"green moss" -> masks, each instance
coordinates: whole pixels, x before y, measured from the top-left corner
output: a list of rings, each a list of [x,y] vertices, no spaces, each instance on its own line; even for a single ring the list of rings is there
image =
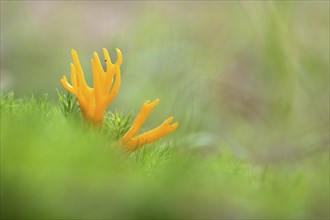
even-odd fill
[[[136,218],[140,219],[153,218],[266,218],[270,216],[274,218],[328,218],[329,192],[328,155],[319,154],[297,161],[286,161],[276,165],[261,166],[235,157],[225,145],[220,146],[222,150],[207,157],[197,154],[187,146],[178,144],[174,141],[166,140],[148,145],[130,154],[113,145],[110,129],[106,132],[87,128],[80,120],[70,120],[61,113],[60,107],[47,101],[46,97],[16,100],[12,93],[1,96],[1,217],[6,218],[66,218]]]

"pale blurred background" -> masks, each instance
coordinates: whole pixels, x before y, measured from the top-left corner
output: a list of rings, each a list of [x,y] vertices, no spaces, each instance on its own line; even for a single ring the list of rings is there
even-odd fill
[[[11,94],[1,96],[1,139],[1,217],[40,219],[217,219],[241,218],[262,219],[329,219],[329,1],[117,1],[1,1],[1,93],[13,91],[19,100],[13,101]],[[137,112],[145,101],[160,98],[161,102],[146,121],[141,132],[154,128],[172,114],[180,124],[177,130],[159,141],[143,147],[131,154],[124,154],[113,146],[111,133],[91,132],[72,118],[64,118],[59,107],[56,90],[65,92],[59,81],[62,75],[70,76],[71,48],[77,49],[86,77],[91,87],[91,73],[90,60],[95,50],[103,58],[102,47],[107,48],[115,61],[115,48],[120,48],[123,55],[121,88],[115,100],[109,107],[110,111]],[[49,102],[35,101],[47,92]]]
[[[220,1],[216,2],[188,1],[123,2],[107,1],[1,1],[1,92],[13,90],[16,97],[21,97],[48,93],[51,99],[56,100],[56,89],[63,91],[59,82],[61,75],[69,76],[70,52],[72,48],[77,50],[86,76],[90,81],[91,75],[90,60],[94,51],[101,53],[104,46],[116,60],[115,47],[120,48],[123,54],[122,75],[122,86],[116,99],[109,109],[118,109],[127,112],[133,109],[136,113],[144,101],[161,98],[159,106],[150,117],[151,128],[171,114],[181,123],[177,135],[183,134],[179,141],[190,147],[212,152],[219,146],[227,146],[239,156],[252,158],[259,162],[272,162],[280,160],[291,160],[327,150],[328,141],[329,103],[329,1],[269,1],[265,2],[249,1]]]

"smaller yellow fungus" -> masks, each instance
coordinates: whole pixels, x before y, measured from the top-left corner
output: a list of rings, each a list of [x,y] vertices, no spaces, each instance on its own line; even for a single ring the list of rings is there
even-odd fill
[[[178,126],[178,122],[175,123],[171,125],[170,123],[173,121],[173,117],[170,117],[164,121],[161,125],[156,128],[135,137],[134,137],[142,126],[149,115],[152,109],[156,107],[159,103],[159,99],[156,99],[154,102],[150,103],[150,101],[145,102],[136,118],[131,127],[127,132],[121,139],[120,142],[130,150],[134,150],[140,146],[153,142],[161,138],[174,131]]]

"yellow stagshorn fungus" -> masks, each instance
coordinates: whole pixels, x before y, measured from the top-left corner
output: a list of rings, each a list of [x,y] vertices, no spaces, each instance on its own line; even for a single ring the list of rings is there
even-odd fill
[[[86,83],[79,59],[76,51],[72,49],[71,54],[73,59],[73,63],[71,63],[71,78],[72,86],[68,82],[66,76],[62,76],[61,82],[64,88],[73,94],[77,96],[79,105],[82,113],[86,120],[93,123],[94,125],[98,125],[102,123],[105,111],[108,105],[110,104],[117,94],[120,87],[121,79],[120,70],[120,66],[122,62],[122,55],[119,49],[116,49],[118,58],[115,64],[112,63],[109,55],[107,50],[104,47],[103,49],[106,65],[106,71],[104,71],[99,59],[98,54],[94,51],[94,57],[91,61],[93,78],[93,82],[94,88],[90,88]]]
[[[65,76],[62,77],[61,82],[64,88],[73,94],[77,96],[80,109],[85,119],[96,126],[102,124],[105,112],[108,105],[110,104],[117,94],[120,87],[121,79],[120,70],[120,66],[122,62],[122,55],[119,49],[116,49],[118,58],[115,64],[112,63],[107,50],[103,48],[106,65],[106,71],[104,71],[99,59],[98,54],[94,51],[94,56],[91,62],[94,88],[90,88],[86,83],[77,53],[73,48],[71,52],[73,60],[71,64],[71,86],[68,82]],[[160,99],[156,99],[154,102],[150,103],[150,101],[145,102],[131,127],[121,139],[120,143],[125,146],[129,150],[134,150],[138,147],[155,141],[174,131],[178,126],[178,122],[171,125],[170,123],[173,121],[173,117],[170,117],[166,120],[158,127],[135,137],[135,136],[149,115],[152,109],[158,105]]]
[[[141,127],[147,118],[153,108],[156,107],[159,102],[159,98],[153,102],[151,104],[150,101],[145,102],[136,118],[131,127],[121,139],[121,143],[126,146],[129,150],[134,150],[138,147],[155,141],[174,131],[178,126],[178,122],[174,123],[175,124],[170,125],[173,119],[173,117],[171,117],[166,120],[158,127],[135,137],[134,137]]]

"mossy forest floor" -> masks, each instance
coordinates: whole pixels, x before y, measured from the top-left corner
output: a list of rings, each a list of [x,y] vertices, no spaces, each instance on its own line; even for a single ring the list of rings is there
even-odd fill
[[[124,117],[113,114],[108,117],[105,126],[101,129],[90,128],[82,122],[78,111],[71,107],[61,110],[60,104],[48,101],[45,97],[39,97],[24,99],[16,99],[10,94],[1,94],[1,218],[30,219],[97,219],[101,218],[126,219],[204,219],[233,218],[310,219],[329,218],[329,150],[310,153],[310,155],[268,165],[256,163],[250,160],[244,160],[231,153],[230,147],[220,143],[216,152],[206,155],[193,151],[187,146],[180,144],[180,137],[173,138],[169,137],[144,147],[132,153],[125,152],[121,147],[115,146],[115,141],[127,126],[120,121]],[[69,114],[64,116],[65,111]]]

